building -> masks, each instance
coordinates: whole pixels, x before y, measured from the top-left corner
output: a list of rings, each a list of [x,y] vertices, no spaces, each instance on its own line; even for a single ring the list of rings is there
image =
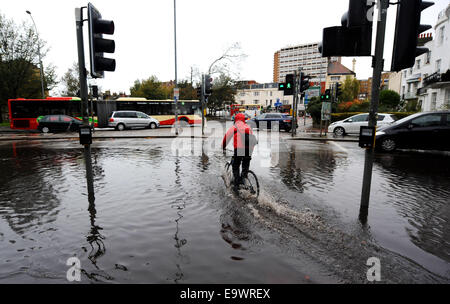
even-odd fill
[[[293,96],[284,96],[284,92],[278,90],[278,83],[266,83],[264,84],[251,84],[243,85],[237,89],[235,99],[235,103],[243,105],[254,104],[258,104],[267,107],[271,106],[272,108],[278,101],[284,105],[293,105]]]
[[[344,83],[347,77],[349,77],[353,80],[356,76],[356,73],[343,65],[339,62],[337,61],[335,62],[330,62],[328,65],[326,79],[326,83],[325,85],[326,89],[330,89],[335,83]]]
[[[425,41],[424,46],[429,49],[429,52],[417,57],[413,68],[402,70],[401,91],[401,97],[410,108],[414,108],[416,106],[423,111],[432,111],[442,109],[450,109],[450,10],[450,4],[439,14],[438,19],[434,28],[434,37],[430,34],[425,34],[420,37],[420,41]]]
[[[381,78],[381,83],[380,90],[384,90],[391,89],[399,93],[400,94],[401,73],[385,72],[387,73],[382,73]],[[359,98],[361,100],[371,99],[372,85],[372,77],[368,78],[370,79],[364,80],[359,80],[360,85],[360,89]]]
[[[273,83],[280,83],[285,81],[285,75],[293,73],[300,68],[308,75],[311,77],[311,82],[318,83],[322,82],[325,80],[327,73],[328,62],[341,61],[341,57],[323,58],[318,49],[319,42],[306,44],[283,48],[275,53],[274,56]]]

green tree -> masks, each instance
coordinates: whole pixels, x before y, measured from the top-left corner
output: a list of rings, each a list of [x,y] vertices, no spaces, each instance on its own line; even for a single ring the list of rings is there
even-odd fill
[[[306,112],[310,114],[313,120],[314,125],[315,124],[319,124],[321,119],[322,102],[321,102],[320,98],[316,97],[314,97],[309,100],[309,101],[306,108]]]
[[[184,80],[180,82],[177,85],[180,90],[180,100],[197,100],[197,93],[196,88],[193,87],[192,82],[191,84],[188,80]]]
[[[48,51],[45,46],[46,44],[43,40],[39,39],[32,26],[27,24],[22,24],[20,27],[15,24],[13,20],[8,20],[4,15],[0,14],[0,121],[2,117],[2,109],[6,109],[7,100],[14,98],[42,98],[39,62],[39,52],[44,59]],[[44,90],[47,92],[57,85],[55,69],[53,65],[49,65],[44,68]]]
[[[80,88],[79,77],[79,67],[77,62],[74,62],[71,68],[70,67],[61,79],[61,84],[63,85],[63,89],[61,95],[70,97],[77,96],[78,92]]]
[[[139,81],[141,80],[135,80],[133,87],[130,88],[130,93],[131,97],[144,97],[148,99],[155,100],[164,100],[170,98],[170,93],[168,89],[164,87],[160,81],[158,80],[156,76],[152,76],[145,80]]]
[[[396,92],[392,90],[384,90],[380,92],[380,110],[385,111],[391,111],[395,110],[399,107],[400,101],[400,95]]]
[[[358,80],[349,76],[347,76],[342,86],[342,93],[341,97],[339,101],[341,102],[345,102],[352,101],[358,98],[358,97],[360,90],[360,84]]]
[[[223,109],[225,105],[229,105],[234,103],[235,97],[235,93],[236,91],[234,87],[235,83],[229,75],[221,74],[218,78],[214,80],[213,85],[213,90],[212,95],[208,97],[207,106],[209,108],[210,112],[215,114],[216,111]]]

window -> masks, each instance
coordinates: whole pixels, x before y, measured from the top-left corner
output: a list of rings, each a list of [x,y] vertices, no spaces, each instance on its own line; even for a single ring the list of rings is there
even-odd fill
[[[136,112],[125,112],[125,116],[123,117],[128,118],[136,118],[137,116]]]
[[[450,114],[447,114],[446,117],[446,126],[450,126]]]
[[[254,96],[259,96],[259,92],[254,92]]]
[[[444,42],[444,36],[445,30],[445,26],[442,26],[439,31],[439,36],[438,41],[439,45],[442,45]]]
[[[446,109],[450,109],[450,89],[446,89],[445,94],[445,106],[448,108]]]
[[[416,60],[416,69],[420,69],[421,67],[421,60],[419,59],[420,60]]]
[[[411,124],[415,127],[428,127],[439,126],[441,125],[441,121],[442,115],[440,114],[432,114],[430,115],[426,115],[412,120]]]
[[[426,57],[426,64],[429,64],[431,60],[431,51],[428,51]]]
[[[442,60],[440,59],[436,61],[436,72],[440,73],[441,65]]]
[[[279,114],[267,114],[266,118],[271,119],[276,119],[281,118],[281,115]]]
[[[385,117],[385,115],[378,115],[377,121],[383,121]]]
[[[73,119],[67,116],[61,116],[62,120],[62,121],[67,122],[71,122],[72,120]]]
[[[432,111],[436,110],[437,94],[438,93],[432,93],[431,102],[431,106],[430,104],[431,110]]]
[[[139,113],[138,111],[137,116],[139,118],[147,118],[147,115],[143,113]],[[183,114],[185,114],[186,116],[186,112],[187,112],[184,108]]]
[[[368,114],[363,114],[361,115],[356,116],[350,119],[352,119],[352,122],[363,122],[368,120]]]

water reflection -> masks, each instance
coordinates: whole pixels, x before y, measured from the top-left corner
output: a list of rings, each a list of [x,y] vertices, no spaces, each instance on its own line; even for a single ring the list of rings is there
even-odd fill
[[[6,220],[13,231],[20,234],[36,225],[41,225],[54,222],[59,212],[60,200],[57,192],[67,191],[67,187],[61,186],[64,184],[66,171],[77,164],[80,154],[76,152],[61,155],[53,151],[48,149],[21,147],[13,143],[12,149],[0,149],[0,159],[2,159],[2,173],[0,176],[0,214]],[[42,166],[49,163],[50,165]]]
[[[184,278],[184,274],[181,265],[183,263],[184,257],[181,250],[182,247],[187,244],[187,240],[179,237],[180,229],[180,222],[183,218],[183,211],[186,207],[186,203],[183,197],[180,201],[176,201],[170,206],[178,211],[176,211],[178,217],[175,219],[176,227],[174,237],[175,243],[174,248],[175,246],[177,252],[176,257],[178,261],[176,264],[177,271],[173,280],[177,285]],[[180,159],[178,154],[175,159],[175,183],[181,190],[180,166]]]
[[[336,154],[328,149],[320,149],[314,152],[299,150],[295,145],[291,145],[288,151],[280,153],[279,160],[279,174],[283,183],[290,188],[302,193],[305,191],[308,186],[323,187],[329,183],[333,183],[333,173],[337,166],[336,163]]]
[[[86,238],[91,248],[88,254],[88,258],[97,271],[98,272],[89,272],[84,269],[82,271],[88,278],[94,281],[99,281],[98,277],[99,278],[103,278],[107,280],[114,280],[114,278],[102,270],[97,264],[99,258],[105,255],[106,251],[106,247],[103,241],[106,238],[99,232],[103,229],[95,223],[97,213],[95,205],[95,200],[93,194],[89,200],[89,205],[88,209],[90,217],[90,230]]]
[[[450,261],[450,207],[449,201],[450,195],[450,157],[443,155],[436,155],[416,153],[397,153],[399,154],[378,155],[374,162],[383,168],[383,176],[389,182],[385,185],[392,200],[392,204],[396,206],[397,211],[402,217],[407,219],[410,226],[406,227],[410,239],[416,246],[445,260]]]

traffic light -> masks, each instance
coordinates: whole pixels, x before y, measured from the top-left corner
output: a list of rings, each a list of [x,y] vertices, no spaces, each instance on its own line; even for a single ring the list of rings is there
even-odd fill
[[[373,21],[368,16],[369,11],[374,4],[369,5],[367,0],[349,0],[349,9],[343,16],[341,20],[342,26],[324,28],[322,41],[319,45],[319,52],[322,53],[322,57],[339,56],[371,56],[372,38],[372,29]]]
[[[295,79],[294,74],[287,74],[285,78],[285,84],[284,95],[293,95],[294,93]]]
[[[325,94],[323,94],[319,97],[321,98],[321,102],[330,102],[331,100],[331,92],[328,88],[325,92]]]
[[[92,97],[94,98],[98,98],[99,96],[98,87],[97,85],[93,85],[92,88]]]
[[[335,95],[335,99],[338,100],[342,93],[342,84],[338,82],[339,83],[336,83]]]
[[[91,75],[94,78],[104,78],[104,71],[115,71],[116,65],[115,59],[105,58],[103,53],[115,53],[115,44],[114,40],[106,39],[103,38],[103,34],[107,34],[111,35],[114,34],[114,22],[109,20],[103,20],[99,11],[90,3],[88,5],[88,27],[89,37],[90,53]]]
[[[197,93],[197,97],[200,101],[202,97],[202,88],[201,86],[196,89]]]
[[[204,84],[205,91],[205,95],[209,95],[208,96],[212,94],[212,82],[213,80],[210,75],[205,75],[205,86]]]
[[[302,73],[304,72],[300,73],[300,92],[302,93],[306,91],[310,86],[310,77],[305,74],[306,73]]]
[[[418,0],[400,0],[398,9],[397,10],[397,15],[392,62],[391,71],[400,71],[400,70],[414,66],[416,57],[428,52],[428,48],[418,48],[417,46],[419,34],[431,28],[431,25],[420,25],[421,16],[421,12],[434,4],[433,2]]]

